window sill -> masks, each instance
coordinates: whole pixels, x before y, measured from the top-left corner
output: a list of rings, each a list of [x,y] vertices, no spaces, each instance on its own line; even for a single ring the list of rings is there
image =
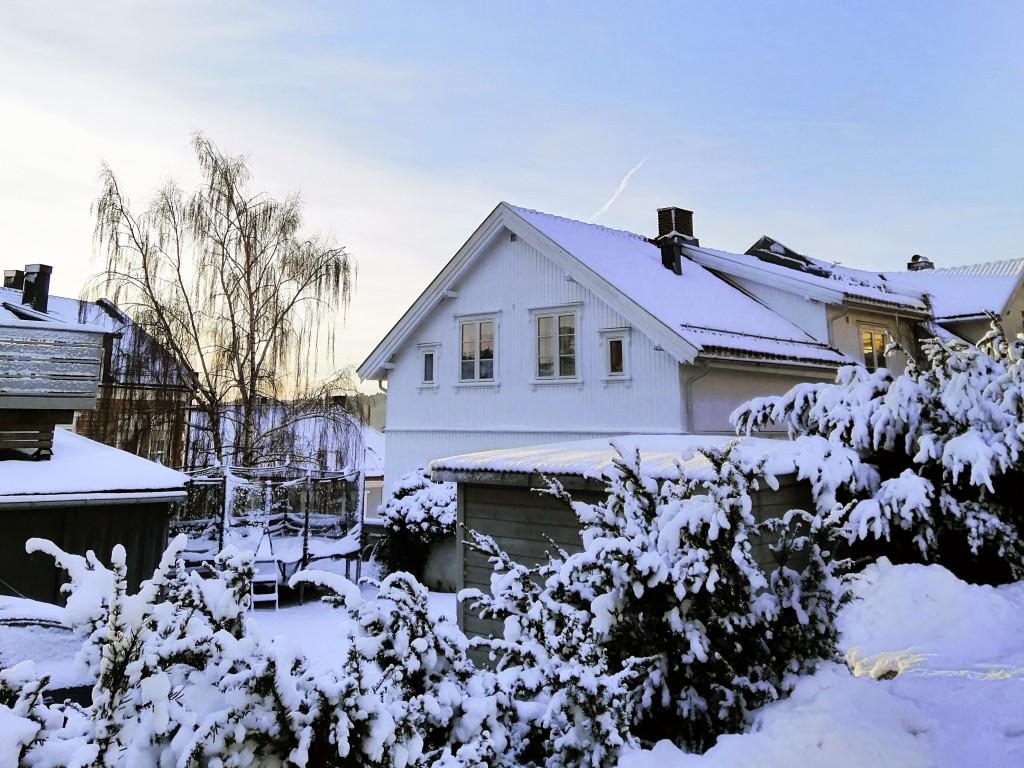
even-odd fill
[[[534,379],[530,382],[532,390],[541,387],[567,387],[582,388],[583,380],[578,378],[553,378],[551,379]]]
[[[454,385],[457,389],[462,388],[470,389],[481,388],[496,388],[500,386],[500,382],[491,380],[485,380],[483,381],[459,381]]]
[[[602,383],[605,388],[611,385],[620,385],[631,386],[632,378],[628,376],[604,376],[602,379]]]
[[[431,383],[427,384],[426,383],[418,385],[418,390],[423,391],[430,391],[439,389],[439,383]]]

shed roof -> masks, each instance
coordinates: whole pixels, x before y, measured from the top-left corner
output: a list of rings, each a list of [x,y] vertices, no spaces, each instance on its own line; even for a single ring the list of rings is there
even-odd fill
[[[766,459],[766,471],[777,476],[795,472],[795,444],[787,439],[758,438],[717,435],[629,435],[478,452],[437,459],[431,462],[430,470],[447,480],[467,479],[471,473],[570,475],[599,480],[613,470],[614,460],[620,453],[628,459],[636,450],[640,451],[642,473],[657,479],[670,479],[677,476],[677,464],[688,474],[709,470],[711,465],[700,449],[724,448],[733,443],[738,443],[743,456],[752,460]]]
[[[53,502],[64,500],[79,503],[84,499],[113,503],[184,498],[186,475],[153,462],[58,428],[54,430],[53,455],[48,461],[0,460],[0,508],[11,504]]]

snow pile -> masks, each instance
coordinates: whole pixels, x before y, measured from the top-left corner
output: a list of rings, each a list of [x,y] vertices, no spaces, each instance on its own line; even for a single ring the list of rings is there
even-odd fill
[[[880,768],[990,766],[999,768],[1024,765],[1024,586],[1024,582],[995,587],[966,584],[940,566],[897,565],[881,560],[853,581],[854,600],[839,613],[840,645],[851,667],[829,663],[812,676],[801,679],[788,700],[769,705],[758,713],[752,734],[724,737],[704,755],[685,754],[666,741],[649,750],[636,750],[620,759],[620,768],[766,768],[801,765],[859,768],[868,765]]]

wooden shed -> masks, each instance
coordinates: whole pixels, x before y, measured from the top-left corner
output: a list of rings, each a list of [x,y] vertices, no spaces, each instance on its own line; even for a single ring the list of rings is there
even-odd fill
[[[431,464],[433,480],[457,482],[458,526],[456,537],[457,587],[489,591],[493,569],[484,556],[465,546],[466,530],[474,530],[490,536],[518,562],[529,567],[544,562],[552,542],[570,552],[582,550],[579,521],[571,509],[551,497],[532,490],[545,487],[544,477],[556,477],[578,502],[596,503],[606,498],[604,476],[612,469],[617,447],[627,457],[639,448],[643,473],[661,480],[677,477],[677,461],[685,472],[696,472],[709,465],[698,451],[702,448],[722,447],[738,439],[734,436],[648,436],[640,435],[480,452],[436,460]],[[792,508],[813,509],[809,486],[796,480],[790,441],[761,438],[740,439],[742,450],[752,457],[766,456],[769,470],[780,483],[776,491],[765,486],[753,496],[754,515],[759,519],[782,515]],[[459,627],[470,636],[501,635],[500,623],[478,618],[464,601],[459,603],[457,612]],[[756,558],[766,564],[772,564],[769,541],[755,542]]]
[[[186,476],[160,465],[79,436],[59,427],[72,424],[76,413],[95,407],[101,370],[103,329],[76,324],[52,322],[46,314],[46,279],[50,268],[34,264],[34,293],[22,304],[0,303],[0,569],[0,593],[59,603],[64,575],[47,555],[26,553],[26,542],[33,537],[50,539],[67,551],[82,554],[91,549],[106,563],[114,544],[123,544],[127,550],[130,589],[151,574],[165,548],[170,506],[184,500]]]

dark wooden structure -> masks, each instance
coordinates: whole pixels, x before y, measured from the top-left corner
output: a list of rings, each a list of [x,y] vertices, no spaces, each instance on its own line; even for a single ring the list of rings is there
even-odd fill
[[[488,593],[493,568],[481,554],[465,546],[466,530],[473,530],[490,536],[517,562],[525,566],[534,566],[546,561],[546,553],[552,550],[552,543],[572,553],[582,549],[579,520],[570,508],[552,497],[531,489],[547,487],[540,473],[441,470],[433,472],[433,480],[457,482],[458,518],[456,557],[459,564],[457,589],[475,588]],[[759,520],[783,515],[792,508],[814,509],[809,487],[792,475],[780,476],[778,491],[766,487],[753,495],[753,514]],[[596,504],[608,496],[603,481],[576,475],[557,475],[558,479],[577,501]],[[502,629],[500,622],[480,619],[470,608],[468,602],[459,602],[457,612],[459,627],[470,636],[500,636]],[[755,559],[766,566],[774,566],[770,540],[753,541]]]

